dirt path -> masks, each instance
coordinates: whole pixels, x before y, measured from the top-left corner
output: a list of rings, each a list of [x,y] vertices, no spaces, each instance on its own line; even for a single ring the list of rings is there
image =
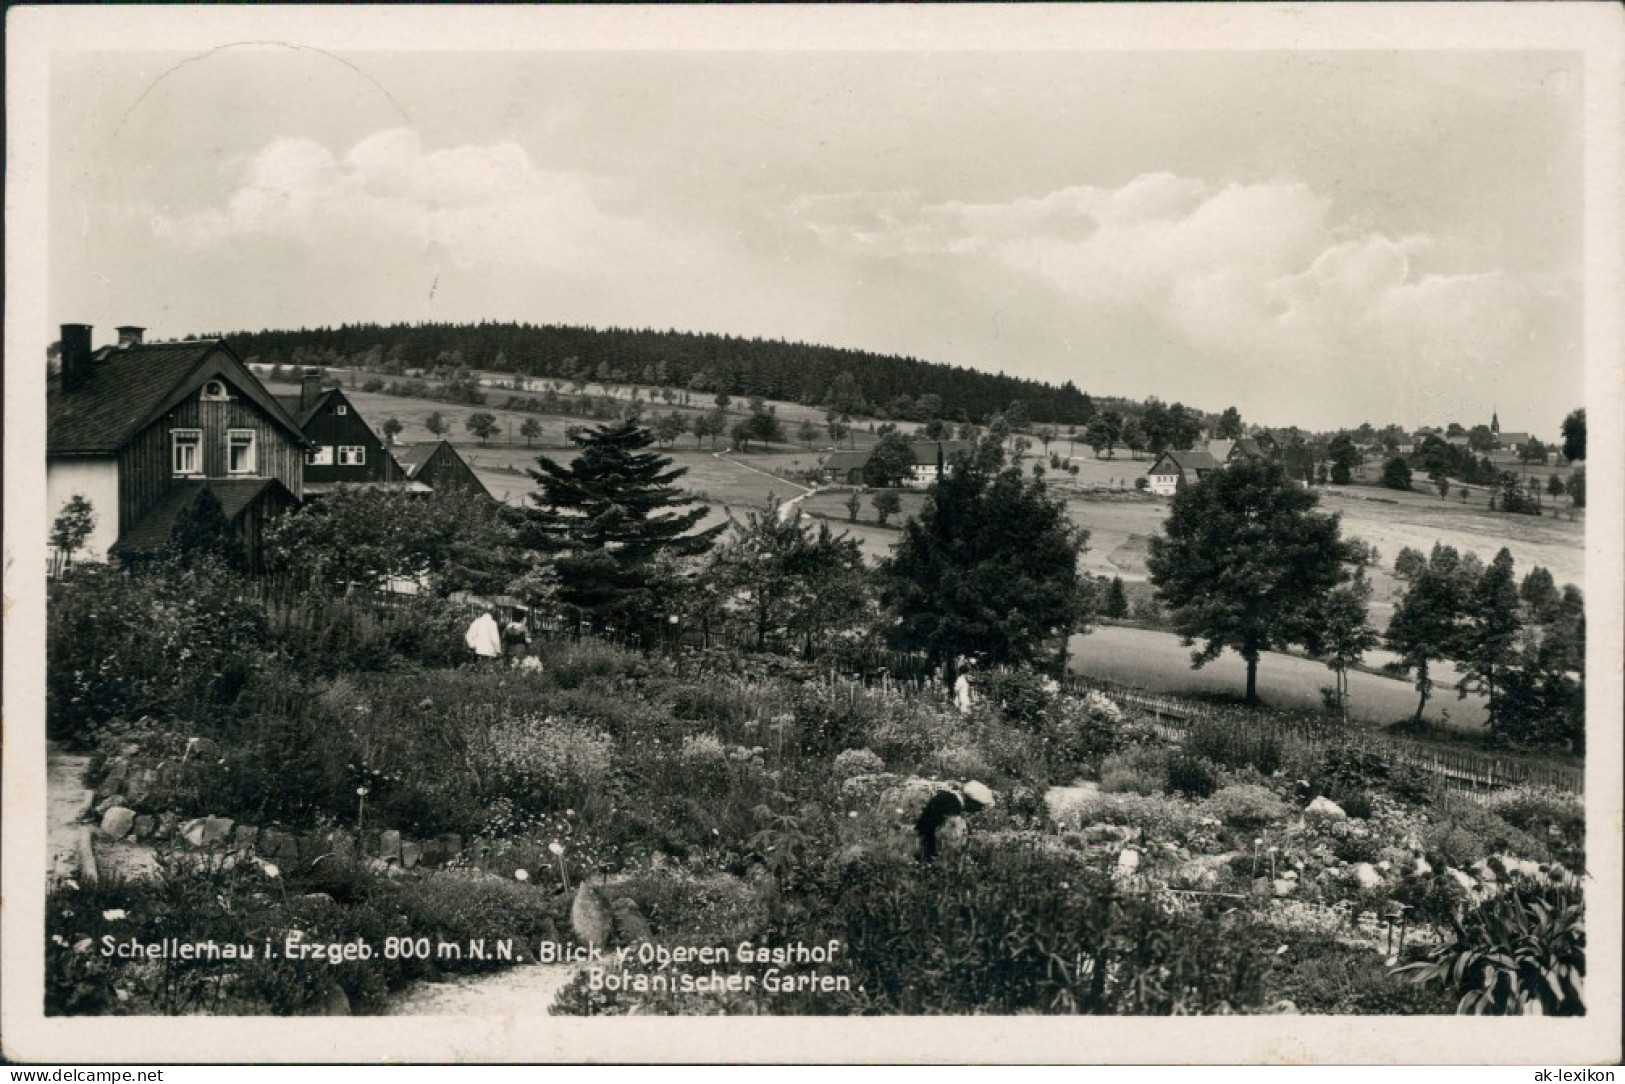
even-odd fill
[[[66,753],[56,742],[48,745],[47,804],[47,824],[51,883],[75,877],[82,873],[83,857],[88,851],[90,826],[82,820],[93,803],[93,794],[83,781],[90,757]]]
[[[533,964],[518,966],[492,975],[460,976],[443,983],[420,983],[399,995],[386,1010],[386,1015],[434,1015],[526,1018],[546,1015],[558,995],[576,975],[579,967],[569,964]]]

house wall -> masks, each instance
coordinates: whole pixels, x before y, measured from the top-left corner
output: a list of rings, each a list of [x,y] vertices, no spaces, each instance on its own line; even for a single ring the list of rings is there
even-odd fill
[[[453,450],[442,444],[416,474],[415,479],[424,482],[436,490],[446,490],[459,487],[471,487],[488,494],[483,484],[463,459]]]
[[[115,458],[109,456],[83,459],[60,459],[47,461],[47,482],[46,525],[48,530],[73,495],[83,496],[90,504],[95,517],[95,524],[83,550],[76,554],[75,560],[105,560],[109,549],[117,540],[120,526],[119,505],[119,465]]]
[[[389,471],[390,459],[386,454],[382,442],[350,403],[341,395],[330,395],[304,426],[305,436],[315,444],[332,449],[332,465],[305,464],[304,480],[315,483],[342,482],[371,482],[395,479],[395,472]],[[359,446],[365,448],[365,462],[359,466],[339,466],[337,449],[341,446]],[[345,407],[345,414],[337,413],[339,407]]]
[[[228,478],[226,461],[228,429],[252,429],[256,434],[256,472],[251,477],[276,477],[297,497],[302,495],[303,450],[255,404],[241,397],[223,401],[204,401],[195,393],[136,435],[119,454],[119,517],[121,523],[135,523],[179,476],[172,473],[170,431],[177,428],[201,428],[203,478]]]
[[[1180,476],[1176,474],[1152,474],[1147,476],[1149,491],[1156,495],[1171,496],[1177,491]]]

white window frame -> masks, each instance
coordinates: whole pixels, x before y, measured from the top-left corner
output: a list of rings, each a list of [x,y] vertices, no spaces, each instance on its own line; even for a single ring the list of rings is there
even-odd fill
[[[251,429],[234,428],[227,431],[227,442],[226,455],[227,471],[229,475],[257,475],[257,433]],[[246,438],[247,457],[245,465],[240,468],[233,465],[232,453],[239,438]]]
[[[337,466],[366,466],[366,446],[337,446]]]
[[[226,401],[230,398],[228,386],[218,378],[212,378],[203,384],[200,394],[201,399],[205,401]]]
[[[313,450],[306,453],[305,461],[307,466],[330,466],[334,464],[335,453],[334,446],[322,445]]]
[[[335,414],[342,416],[347,415],[348,409],[346,404],[340,403],[335,406]]]
[[[203,431],[199,428],[178,428],[170,430],[171,442],[171,473],[176,476],[190,477],[203,475]],[[191,449],[191,468],[187,469],[182,467],[180,453],[183,446]]]

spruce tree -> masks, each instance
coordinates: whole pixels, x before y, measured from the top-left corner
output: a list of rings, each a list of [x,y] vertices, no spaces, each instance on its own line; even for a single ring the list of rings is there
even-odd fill
[[[544,455],[537,458],[539,469],[528,472],[540,488],[530,495],[535,507],[528,510],[527,540],[537,549],[555,555],[560,601],[590,616],[596,628],[611,623],[641,627],[656,619],[662,588],[654,569],[659,558],[695,556],[707,551],[727,524],[695,530],[706,514],[704,506],[683,509],[694,502],[673,484],[687,468],[672,468],[671,458],[646,450],[656,441],[653,434],[633,420],[578,430],[569,436],[581,451],[567,466]]]
[[[1458,683],[1458,695],[1464,698],[1469,691],[1481,691],[1487,696],[1490,728],[1501,730],[1497,699],[1497,680],[1515,661],[1518,635],[1523,625],[1519,615],[1519,599],[1512,555],[1504,546],[1472,586],[1467,606],[1468,620],[1461,642],[1462,677]]]
[[[1419,724],[1434,686],[1430,672],[1431,662],[1455,657],[1459,652],[1464,635],[1467,598],[1473,578],[1463,572],[1461,559],[1453,547],[1436,544],[1426,564],[1407,575],[1408,588],[1393,611],[1385,637],[1386,646],[1400,657],[1407,669],[1414,671],[1419,700],[1414,719]]]

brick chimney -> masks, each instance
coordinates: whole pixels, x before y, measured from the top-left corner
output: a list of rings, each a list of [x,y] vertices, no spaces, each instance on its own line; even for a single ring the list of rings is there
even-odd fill
[[[142,344],[145,328],[137,326],[121,326],[116,329],[118,336],[118,347],[123,348]]]
[[[307,367],[302,370],[300,401],[300,411],[308,410],[322,393],[321,369],[314,367]]]
[[[62,324],[60,340],[61,388],[64,393],[70,393],[77,390],[87,383],[92,373],[92,324]]]

